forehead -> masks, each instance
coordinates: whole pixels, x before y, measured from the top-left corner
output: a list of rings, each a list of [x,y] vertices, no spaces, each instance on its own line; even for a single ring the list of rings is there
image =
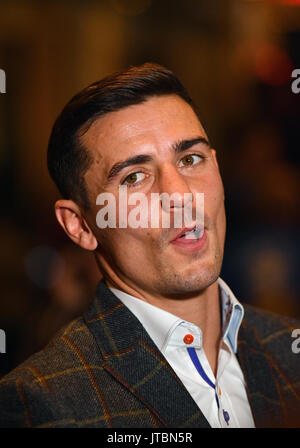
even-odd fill
[[[109,113],[95,121],[83,136],[81,140],[86,149],[91,152],[96,166],[101,161],[101,171],[105,172],[117,161],[137,154],[146,153],[158,156],[165,156],[172,143],[181,140],[201,136],[208,138],[198,118],[190,105],[176,95],[165,95],[151,98],[140,104],[129,106],[118,111]]]

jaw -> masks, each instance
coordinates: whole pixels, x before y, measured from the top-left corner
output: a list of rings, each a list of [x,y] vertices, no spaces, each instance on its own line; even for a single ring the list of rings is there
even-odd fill
[[[162,242],[161,232],[148,234],[140,234],[136,233],[123,235],[122,238],[118,238],[118,244],[111,245],[110,243],[117,239],[113,234],[107,235],[101,242],[99,234],[100,244],[95,253],[99,269],[103,276],[115,285],[114,286],[136,296],[155,296],[168,297],[175,296],[179,298],[187,295],[197,294],[217,280],[221,270],[223,256],[225,233],[225,211],[220,207],[216,225],[207,230],[207,244],[203,250],[195,251],[186,251],[176,247],[168,242]]]

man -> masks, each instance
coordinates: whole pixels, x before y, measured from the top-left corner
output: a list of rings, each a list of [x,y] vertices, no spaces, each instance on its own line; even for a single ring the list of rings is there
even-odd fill
[[[48,168],[63,197],[55,203],[56,217],[68,236],[83,249],[93,251],[103,278],[89,309],[82,317],[70,323],[40,352],[34,355],[0,382],[0,426],[27,427],[221,427],[298,426],[300,404],[299,357],[291,350],[293,328],[300,328],[300,323],[288,318],[280,317],[240,304],[229,288],[219,277],[222,262],[225,233],[224,193],[215,152],[211,147],[195,107],[183,86],[172,72],[156,64],[145,64],[106,78],[86,88],[68,103],[54,125],[48,148]],[[139,192],[149,202],[140,211],[140,215],[150,211],[153,194],[165,194],[172,198],[167,205],[159,195],[159,218],[166,214],[170,217],[171,226],[124,226],[120,215],[127,206],[126,219],[134,209],[129,197]],[[175,226],[175,216],[184,212],[186,194],[195,213],[197,194],[204,194],[204,223],[194,219],[179,228]],[[105,205],[101,198],[114,198],[117,214],[116,221],[100,229],[98,215]],[[125,186],[128,196],[124,203],[121,193]]]

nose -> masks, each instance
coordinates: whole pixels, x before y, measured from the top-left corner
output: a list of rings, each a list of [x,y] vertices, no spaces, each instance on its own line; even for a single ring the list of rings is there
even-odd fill
[[[188,202],[193,202],[193,197],[192,192],[186,180],[178,171],[174,165],[168,164],[161,171],[160,175],[159,186],[160,194],[164,193],[169,196],[170,201],[162,201],[161,204],[163,210],[168,211],[176,211],[176,209],[182,209],[185,201],[185,205]],[[189,197],[184,195],[189,194]]]

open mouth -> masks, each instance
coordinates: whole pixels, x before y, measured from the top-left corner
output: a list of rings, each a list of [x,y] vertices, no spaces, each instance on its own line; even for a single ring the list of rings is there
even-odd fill
[[[207,235],[204,226],[199,224],[183,229],[171,242],[171,244],[180,248],[184,250],[191,251],[196,251],[201,249],[207,246]]]
[[[180,234],[179,239],[182,239],[193,240],[197,241],[202,237],[203,233],[204,230],[202,226],[198,225],[199,226],[195,226],[192,230],[185,231],[181,236]]]
[[[200,224],[196,224],[192,227],[186,228],[181,231],[176,237],[173,241],[197,241],[202,237],[204,232],[204,226]]]

